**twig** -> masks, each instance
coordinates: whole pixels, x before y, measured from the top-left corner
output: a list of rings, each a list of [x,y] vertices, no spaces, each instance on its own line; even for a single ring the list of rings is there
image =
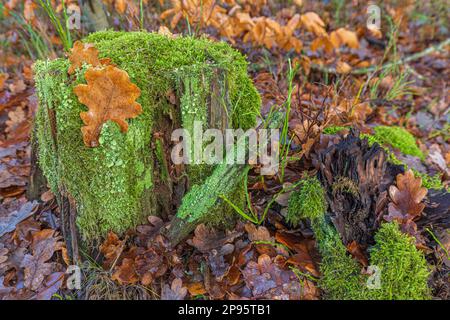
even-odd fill
[[[366,74],[377,70],[381,70],[387,68],[397,65],[407,63],[411,61],[419,59],[432,53],[437,51],[441,51],[445,46],[450,45],[450,38],[447,38],[446,40],[436,45],[428,47],[428,48],[422,51],[399,60],[393,62],[389,62],[385,64],[380,67],[375,66],[364,68],[358,68],[351,71],[348,73],[358,75],[362,74]],[[312,69],[324,72],[330,73],[337,74],[336,68],[330,67],[325,67],[314,63],[310,65]]]

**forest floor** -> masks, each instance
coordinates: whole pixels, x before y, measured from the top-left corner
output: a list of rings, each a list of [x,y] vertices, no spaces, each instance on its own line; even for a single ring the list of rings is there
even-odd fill
[[[414,138],[419,154],[406,154],[393,150],[396,157],[422,179],[422,186],[428,189],[425,205],[411,220],[398,222],[413,224],[415,236],[421,239],[419,247],[431,267],[430,285],[433,298],[450,299],[449,271],[450,266],[449,196],[434,198],[446,225],[435,228],[426,219],[426,213],[432,205],[430,198],[439,189],[447,191],[450,183],[449,37],[446,2],[384,1],[380,8],[380,29],[368,24],[367,1],[297,1],[246,0],[208,1],[164,1],[103,0],[111,29],[130,31],[142,29],[173,35],[206,36],[216,41],[226,41],[245,55],[249,62],[249,73],[262,98],[262,115],[268,114],[272,106],[289,109],[287,153],[283,157],[283,174],[260,179],[257,167],[250,171],[248,182],[250,206],[257,217],[267,213],[260,225],[241,219],[232,230],[220,231],[200,224],[189,238],[173,248],[157,230],[169,222],[150,216],[147,223],[119,237],[112,232],[98,248],[98,256],[83,264],[83,290],[70,290],[67,286],[68,268],[71,264],[61,233],[59,210],[55,196],[49,191],[42,193],[39,200],[30,200],[27,195],[32,165],[37,161],[31,155],[30,134],[38,102],[34,86],[32,66],[36,60],[63,56],[67,45],[89,33],[84,15],[79,28],[70,31],[57,29],[38,0],[19,1],[7,0],[0,10],[0,299],[321,299],[323,293],[318,283],[321,259],[314,235],[306,222],[294,226],[286,218],[290,192],[284,192],[289,185],[317,171],[314,163],[326,143],[349,134],[350,128],[369,135],[379,126],[398,126],[407,130]],[[349,245],[348,250],[365,271],[365,252]],[[74,13],[87,11],[75,1],[66,0],[64,5]],[[62,19],[64,9],[60,0],[52,1],[56,19]]]

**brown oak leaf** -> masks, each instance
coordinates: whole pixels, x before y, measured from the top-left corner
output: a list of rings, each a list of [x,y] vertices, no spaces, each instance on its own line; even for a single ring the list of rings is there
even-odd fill
[[[422,201],[427,193],[427,189],[421,186],[423,180],[419,177],[415,178],[412,170],[408,170],[406,173],[397,175],[396,180],[397,186],[390,186],[389,191],[389,195],[392,201],[388,207],[388,215],[383,216],[386,221],[397,221],[401,226],[402,231],[416,237],[417,227],[413,220],[418,219],[426,205]]]
[[[163,288],[161,294],[161,300],[183,300],[185,297],[187,293],[187,288],[183,286],[182,279],[178,278],[177,278],[172,281],[172,283],[170,287],[166,284]]]
[[[74,88],[74,92],[77,96],[80,102],[88,107],[88,112],[81,112],[80,116],[85,125],[81,129],[85,145],[89,147],[94,147],[98,146],[100,133],[103,126],[108,120],[115,122],[120,126],[122,132],[127,132],[128,128],[128,123],[124,120],[136,117],[143,112],[140,104],[135,101],[139,96],[141,92],[139,88],[131,82],[127,73],[113,66],[107,66],[103,68],[91,68],[86,71],[85,76],[87,83],[78,85]]]
[[[76,41],[74,44],[70,54],[68,58],[71,64],[68,70],[68,74],[74,74],[75,70],[81,67],[83,63],[89,64],[95,67],[104,64],[104,65],[112,63],[109,58],[101,59],[98,58],[99,50],[95,48],[93,44],[87,43],[83,43],[80,41]]]
[[[60,242],[59,241],[59,237],[54,237],[55,230],[49,229],[45,229],[34,233],[31,247],[32,249],[32,254],[26,254],[22,262],[21,267],[25,268],[24,272],[25,276],[24,286],[33,290],[37,290],[46,276],[51,274],[53,267],[52,263],[46,262],[51,259],[55,251],[59,249]]]

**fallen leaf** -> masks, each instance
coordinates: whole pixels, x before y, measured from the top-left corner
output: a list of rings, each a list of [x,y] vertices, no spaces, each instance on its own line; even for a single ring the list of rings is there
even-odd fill
[[[309,31],[313,33],[317,36],[322,36],[326,35],[325,27],[325,23],[322,20],[316,13],[312,12],[308,12],[304,14],[302,14],[300,20],[302,25]]]
[[[188,240],[188,243],[196,248],[201,252],[206,253],[214,249],[222,246],[226,243],[231,241],[242,234],[238,232],[234,232],[227,235],[226,234],[215,229],[207,227],[205,224],[201,224],[196,227],[194,232],[194,236],[192,240]]]
[[[72,74],[83,65],[83,63],[91,65],[93,67],[110,64],[110,59],[107,58],[103,59],[99,59],[98,54],[99,54],[98,49],[95,48],[93,44],[85,43],[80,41],[76,41],[73,46],[69,55],[68,58],[71,64],[68,70],[68,74]]]
[[[116,281],[120,284],[124,285],[125,284],[134,284],[138,282],[139,281],[139,277],[135,270],[135,268],[134,259],[124,258],[120,266],[118,266],[116,270],[113,274],[111,278],[111,279]]]
[[[37,200],[32,202],[27,202],[18,210],[10,213],[8,216],[0,218],[0,237],[6,233],[14,231],[18,223],[24,220],[32,215],[38,207]]]
[[[392,185],[389,189],[389,195],[392,201],[388,207],[388,214],[383,217],[387,221],[396,221],[400,224],[402,231],[412,236],[416,237],[418,241],[420,240],[414,220],[420,217],[425,206],[425,204],[421,202],[425,197],[427,193],[427,189],[421,186],[423,180],[419,177],[415,178],[412,170],[409,170],[403,174],[397,174],[396,181],[397,186]]]
[[[364,252],[364,251],[358,243],[354,240],[352,242],[347,245],[347,251],[358,261],[365,267],[366,267],[370,264],[368,264],[368,260]]]
[[[166,284],[163,288],[161,294],[161,300],[183,300],[185,297],[188,291],[186,287],[183,287],[182,279],[178,278],[177,278],[172,281],[172,283],[170,287]]]
[[[346,45],[351,48],[355,49],[359,48],[359,43],[358,38],[355,32],[348,30],[344,28],[339,28],[339,29],[332,32],[331,32],[330,36],[330,40],[333,45],[335,48],[339,48],[341,46]]]
[[[131,82],[127,73],[113,66],[108,66],[99,69],[93,68],[88,69],[85,74],[87,85],[82,84],[78,85],[74,88],[74,92],[77,96],[80,102],[88,107],[89,111],[80,113],[80,116],[86,126],[81,128],[85,145],[89,147],[94,147],[100,145],[98,141],[103,124],[110,120],[116,122],[120,127],[122,132],[128,132],[128,123],[124,120],[136,117],[143,112],[140,104],[135,101],[139,96],[141,92],[139,88]]]

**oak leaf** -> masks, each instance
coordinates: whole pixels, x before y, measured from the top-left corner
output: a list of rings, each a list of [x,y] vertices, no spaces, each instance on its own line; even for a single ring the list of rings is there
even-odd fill
[[[427,189],[421,186],[423,180],[419,177],[415,178],[412,170],[408,170],[406,173],[397,175],[396,182],[397,186],[390,186],[389,191],[389,195],[392,201],[388,207],[388,215],[384,215],[384,219],[389,222],[396,221],[400,224],[402,231],[415,237],[420,240],[414,220],[420,217],[425,205],[422,201],[425,197],[427,193]]]
[[[141,92],[139,88],[130,81],[128,74],[124,71],[110,65],[103,68],[91,68],[86,71],[85,76],[87,83],[78,85],[74,88],[74,92],[77,96],[80,102],[88,107],[89,111],[79,113],[85,125],[81,130],[83,134],[83,139],[86,146],[91,147],[98,146],[100,133],[103,126],[108,120],[115,122],[120,126],[122,132],[127,132],[128,128],[128,124],[125,120],[130,118],[134,118],[143,112],[140,104],[135,101],[139,96]]]
[[[26,254],[20,266],[25,268],[24,272],[25,276],[24,286],[33,290],[37,290],[46,276],[51,274],[54,264],[46,262],[51,259],[55,251],[59,249],[61,242],[59,242],[59,237],[54,237],[55,230],[49,229],[44,229],[33,234],[33,239],[31,247],[32,249],[32,255]]]
[[[183,279],[177,278],[172,281],[172,283],[170,287],[166,284],[163,288],[161,294],[161,300],[183,300],[187,294],[188,290],[187,288],[183,286],[182,280]]]
[[[98,49],[95,48],[93,44],[87,43],[83,43],[80,41],[76,41],[73,46],[69,55],[68,58],[71,64],[68,70],[68,74],[74,74],[75,70],[81,67],[84,63],[92,65],[94,67],[99,66],[103,64],[105,65],[110,64],[110,58],[99,59],[98,55],[99,53]]]

